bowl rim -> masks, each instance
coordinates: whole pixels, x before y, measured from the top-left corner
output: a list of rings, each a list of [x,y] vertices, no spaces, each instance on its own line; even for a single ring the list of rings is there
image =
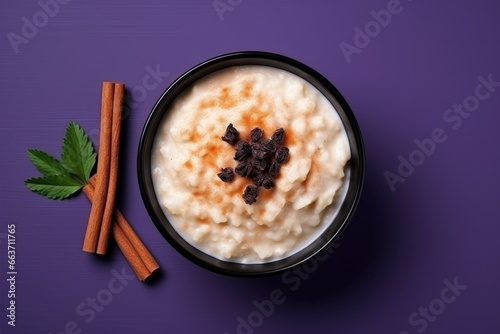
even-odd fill
[[[152,221],[161,234],[174,249],[192,262],[206,269],[225,275],[251,277],[268,275],[283,272],[310,259],[333,243],[346,228],[358,205],[363,186],[365,173],[365,159],[364,146],[359,126],[353,113],[347,102],[335,86],[320,73],[308,66],[296,60],[280,54],[260,51],[238,51],[217,56],[204,61],[194,66],[175,79],[163,92],[154,105],[146,120],[140,136],[137,158],[137,172],[140,191],[143,202]],[[151,153],[158,127],[170,105],[183,91],[199,79],[219,70],[235,66],[248,66],[257,65],[268,66],[287,71],[299,76],[310,83],[320,91],[336,109],[342,121],[348,137],[351,150],[351,159],[348,163],[351,173],[346,196],[338,212],[320,236],[307,246],[285,258],[269,262],[254,264],[247,264],[220,260],[204,252],[192,245],[181,236],[169,222],[162,210],[156,197],[151,172]],[[334,221],[338,226],[334,227]]]

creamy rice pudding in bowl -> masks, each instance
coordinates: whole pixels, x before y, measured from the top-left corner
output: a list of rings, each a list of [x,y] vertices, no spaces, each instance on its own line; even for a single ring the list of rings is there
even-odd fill
[[[336,239],[350,220],[359,199],[364,177],[364,155],[360,130],[350,108],[336,88],[317,72],[303,64],[281,55],[261,52],[238,52],[217,57],[197,65],[177,79],[162,95],[151,112],[143,130],[138,155],[138,175],[142,197],[153,222],[171,245],[188,259],[210,270],[229,275],[254,276],[280,272],[309,259]]]

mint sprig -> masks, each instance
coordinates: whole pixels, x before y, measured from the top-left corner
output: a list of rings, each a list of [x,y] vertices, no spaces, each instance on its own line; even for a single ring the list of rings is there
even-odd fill
[[[37,169],[43,176],[25,180],[25,184],[27,188],[37,193],[52,199],[64,199],[69,197],[78,191],[87,184],[96,161],[96,155],[91,142],[88,136],[78,124],[74,122],[70,122],[67,127],[63,141],[61,161],[54,157],[43,151],[35,149],[28,149],[28,156]]]

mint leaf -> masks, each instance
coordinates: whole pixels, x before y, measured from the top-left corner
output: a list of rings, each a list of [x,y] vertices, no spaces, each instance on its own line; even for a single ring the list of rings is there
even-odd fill
[[[83,183],[88,183],[90,175],[96,161],[96,156],[92,144],[84,130],[75,122],[71,122],[67,125],[65,136],[63,140],[62,153],[61,157],[63,166],[71,173],[80,179]]]
[[[67,170],[63,166],[59,160],[40,150],[32,149],[28,149],[28,155],[30,159],[34,165],[37,169],[39,171],[45,176],[60,175],[68,174]]]
[[[37,178],[31,178],[25,181],[26,188],[52,199],[65,199],[77,192],[89,181],[90,174],[96,162],[96,156],[92,144],[87,135],[79,125],[71,121],[67,127],[63,143],[61,161],[40,150],[32,149],[28,149],[28,155],[34,166],[45,176]]]
[[[27,188],[51,199],[64,199],[70,196],[82,188],[82,184],[67,174],[66,175],[54,175],[37,178],[32,178],[25,181]]]

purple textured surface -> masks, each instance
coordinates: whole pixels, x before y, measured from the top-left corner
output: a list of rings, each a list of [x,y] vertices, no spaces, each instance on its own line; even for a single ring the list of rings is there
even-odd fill
[[[5,0],[0,3],[0,95],[2,103],[0,200],[2,217],[0,229],[0,328],[2,333],[385,333],[500,333],[500,266],[499,227],[500,112],[500,6],[498,1],[347,0],[327,1],[251,1],[247,0],[165,1],[78,1],[60,0],[22,1]],[[151,222],[140,197],[135,166],[139,136],[147,116],[158,96],[177,76],[203,60],[229,51],[260,50],[284,54],[315,68],[337,86],[352,107],[364,135],[367,160],[366,185],[357,213],[329,258],[287,275],[255,279],[230,278],[209,272],[187,261],[167,244]],[[110,256],[102,259],[80,250],[90,206],[82,194],[68,201],[50,201],[25,189],[22,181],[38,174],[25,155],[28,148],[39,148],[58,155],[65,127],[70,120],[80,123],[96,143],[99,122],[100,86],[103,80],[123,81],[132,92],[128,117],[124,120],[119,206],[160,263],[162,274],[152,285],[127,278],[133,273],[114,244]],[[16,272],[15,297],[8,297],[7,227],[10,223],[16,226]],[[15,300],[15,327],[8,324],[9,301]],[[419,164],[413,169],[400,167],[400,158]],[[415,140],[424,141],[427,154],[419,152]],[[454,104],[464,104],[471,111],[453,111]],[[391,172],[394,190],[386,179]],[[429,142],[434,130],[436,142]]]

